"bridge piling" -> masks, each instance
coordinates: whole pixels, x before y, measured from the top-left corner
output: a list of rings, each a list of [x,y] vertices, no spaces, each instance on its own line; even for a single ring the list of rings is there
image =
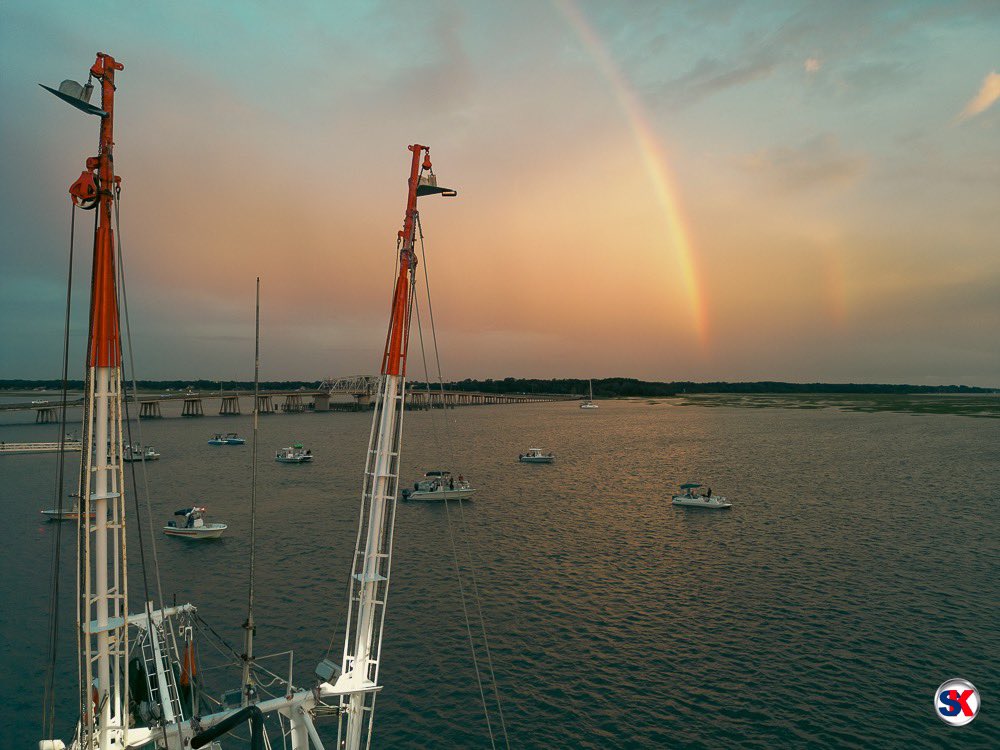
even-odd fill
[[[238,395],[230,395],[228,396],[222,396],[219,413],[219,415],[240,415],[241,413]]]
[[[159,401],[140,401],[140,419],[162,418],[162,414]]]
[[[182,413],[182,417],[203,417],[204,415],[202,400],[199,398],[185,398]]]

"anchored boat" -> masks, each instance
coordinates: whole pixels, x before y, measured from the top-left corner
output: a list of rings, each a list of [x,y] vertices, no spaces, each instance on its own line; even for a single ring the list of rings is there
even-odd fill
[[[153,446],[147,446],[143,447],[138,443],[123,445],[122,460],[126,462],[159,460],[160,455]]]
[[[600,406],[593,401],[593,397],[592,380],[588,380],[589,388],[589,394],[588,399],[581,403],[580,406],[581,409],[596,409]]]
[[[195,506],[175,511],[174,516],[183,516],[185,521],[182,526],[171,520],[163,529],[165,535],[191,539],[212,539],[219,538],[227,528],[227,524],[219,523],[207,523],[203,520],[208,510],[204,507]]]
[[[727,501],[725,497],[713,495],[710,487],[705,495],[697,491],[704,485],[692,482],[680,485],[682,494],[672,496],[672,504],[678,506],[712,509],[725,509],[731,507],[731,503]]]
[[[519,461],[523,463],[535,463],[539,464],[546,463],[553,463],[555,458],[553,453],[544,454],[540,448],[529,448],[527,452],[519,455]]]
[[[279,463],[299,464],[313,461],[313,456],[310,450],[305,449],[301,443],[296,443],[292,446],[277,450],[274,458]]]
[[[70,493],[69,496],[72,500],[72,505],[67,508],[61,508],[41,510],[40,512],[47,520],[54,521],[58,521],[79,520],[80,513],[79,496],[77,493]],[[90,518],[94,517],[96,511],[90,510]]]
[[[461,474],[456,480],[449,471],[435,471],[426,472],[422,481],[415,482],[413,489],[403,489],[401,494],[404,500],[426,500],[431,501],[440,500],[465,499],[471,497],[476,491]]]

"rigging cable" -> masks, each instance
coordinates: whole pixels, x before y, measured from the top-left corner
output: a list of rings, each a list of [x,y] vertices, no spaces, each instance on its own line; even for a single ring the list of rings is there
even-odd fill
[[[260,280],[258,275],[256,280],[254,393],[253,414],[251,499],[250,516],[250,557],[248,591],[248,614],[244,625],[245,631],[245,652],[243,656],[243,689],[244,705],[249,702],[252,695],[251,676],[254,665],[253,646],[253,638],[255,633],[254,608],[256,507],[259,407],[260,317]]]
[[[76,204],[71,202],[71,225],[69,249],[69,260],[64,331],[62,371],[61,409],[56,488],[56,509],[58,514],[53,543],[52,574],[50,585],[49,608],[50,617],[49,628],[49,650],[45,676],[43,702],[42,737],[54,736],[55,704],[54,675],[58,652],[59,607],[61,556],[62,520],[64,488],[66,422],[66,404],[68,396],[68,375],[69,341],[72,294]]]
[[[127,300],[126,282],[120,225],[120,186],[114,194],[115,224],[119,282],[121,300],[120,315],[124,314],[126,340],[128,351],[129,372],[133,396],[138,401],[138,390],[135,374],[134,349],[131,337],[130,319]],[[142,460],[140,469],[142,476],[151,548],[158,601],[161,610],[165,609],[163,590],[152,518],[152,512],[146,461]],[[136,519],[140,542],[140,552],[144,576],[146,575],[146,567],[138,501],[138,490],[133,460],[132,473],[134,500],[136,504]],[[143,449],[141,421],[137,419],[136,428],[141,450]],[[130,445],[131,443],[131,420],[126,421]],[[124,398],[126,416],[128,419],[128,399]],[[148,587],[147,585],[145,610],[149,605]]]
[[[493,687],[501,727],[506,747],[510,749],[510,743],[491,654],[478,584],[475,574],[475,565],[469,540],[469,534],[461,499],[458,502],[466,551],[469,559],[473,598],[480,622],[489,671]],[[416,223],[420,241],[421,257],[425,280],[425,291],[427,299],[439,386],[441,394],[442,408],[445,409],[444,386],[439,351],[436,336],[436,326],[434,320],[425,245],[419,213],[416,214]],[[428,381],[428,394],[431,388]],[[449,514],[449,532],[451,531]],[[458,569],[456,554],[456,571]],[[447,509],[448,502],[446,499],[445,504]]]
[[[125,274],[120,225],[120,183],[116,183],[113,176],[112,183],[115,187],[112,194],[115,217],[115,237],[117,249],[118,277],[117,291],[120,296],[119,315],[119,340],[121,329],[121,317],[124,316],[130,378],[133,396],[138,402],[138,390],[135,375],[134,355],[125,283]],[[137,476],[133,459],[130,466],[143,582],[144,586],[144,610],[147,615],[147,637],[158,637],[155,632],[157,626],[153,622],[142,528]],[[152,512],[147,471],[142,438],[141,422],[137,419],[136,425],[141,459],[141,468],[155,579],[161,612],[165,610],[163,591],[152,519]],[[167,668],[172,669],[171,662],[180,664],[180,654],[171,628],[171,638],[162,638],[167,652]],[[131,425],[127,393],[122,400],[124,406],[126,430],[128,435],[128,444],[132,447]],[[175,724],[179,742],[181,738],[181,728],[178,720]],[[164,617],[159,626],[161,631],[168,626]],[[163,740],[167,741],[167,727],[162,726]],[[123,614],[127,621],[129,614],[126,610]]]
[[[82,635],[82,627],[86,614],[84,599],[85,580],[89,576],[88,555],[90,540],[89,522],[91,497],[90,480],[94,456],[90,446],[93,436],[94,406],[94,382],[89,364],[93,350],[93,342],[89,332],[94,326],[94,311],[91,305],[89,319],[84,373],[84,396],[81,439],[81,457],[78,486],[80,508],[77,520],[77,557],[75,569],[76,579],[76,610],[78,685],[86,685],[89,681],[84,676],[89,673],[90,641]],[[91,693],[85,688],[78,692],[78,708],[81,719],[76,735],[82,742],[86,734],[86,742],[90,744],[93,724],[88,717]],[[96,238],[99,225],[99,212],[95,210],[94,215],[94,239],[96,251]],[[90,300],[96,295],[96,279],[91,275]],[[95,201],[91,206],[81,206],[83,210],[97,209]],[[83,720],[87,720],[87,726],[83,727]]]

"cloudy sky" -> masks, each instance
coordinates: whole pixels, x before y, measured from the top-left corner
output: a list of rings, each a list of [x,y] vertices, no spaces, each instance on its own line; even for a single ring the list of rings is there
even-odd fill
[[[132,3],[10,2],[0,4],[0,142],[5,175],[0,184],[0,377],[55,377],[59,371],[70,218],[67,190],[96,146],[97,120],[74,111],[35,85],[84,78],[98,50],[122,60],[116,104],[116,166],[123,178],[122,231],[139,378],[251,378],[254,277],[263,277],[262,377],[312,379],[376,371],[386,323],[396,236],[402,217],[409,142],[429,144],[440,181],[460,189],[458,200],[425,199],[422,212],[434,306],[445,377],[629,376],[656,380],[763,379],[1000,385],[1000,4],[994,2],[689,2],[642,1]],[[89,228],[79,226],[74,361],[82,362]]]

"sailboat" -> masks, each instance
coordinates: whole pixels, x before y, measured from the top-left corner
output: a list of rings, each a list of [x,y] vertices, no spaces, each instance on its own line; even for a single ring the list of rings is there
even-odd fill
[[[588,380],[589,386],[589,394],[588,399],[580,404],[580,409],[596,409],[600,406],[593,401],[593,397],[592,380]]]

